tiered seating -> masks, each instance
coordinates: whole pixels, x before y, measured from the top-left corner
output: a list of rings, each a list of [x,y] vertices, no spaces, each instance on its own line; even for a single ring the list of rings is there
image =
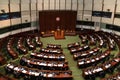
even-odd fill
[[[23,43],[24,43],[24,38],[22,37],[20,37],[18,41],[17,47],[19,52],[20,53],[27,54],[28,52],[27,48],[25,47]]]
[[[114,49],[115,51],[116,47],[116,43],[119,43],[120,40],[117,39],[119,39],[116,35],[115,37],[117,38],[114,38],[114,35],[108,34],[110,33],[100,32],[95,32],[89,33],[85,32],[85,34],[81,32],[79,35],[82,44],[85,45],[87,44],[89,47],[90,48],[85,50],[80,50],[80,46],[79,48],[73,46],[72,48],[68,48],[73,55],[73,59],[76,60],[77,60],[77,65],[80,69],[81,67],[83,72],[82,75],[83,76],[85,80],[95,80],[97,76],[98,77],[105,77],[105,74],[110,73],[114,73],[112,72],[116,69],[120,62],[119,53],[117,57],[117,54],[116,57],[111,54]],[[113,80],[113,78],[108,79],[105,78],[105,79],[102,80]],[[119,79],[118,78],[118,75],[117,78],[115,76],[115,80]],[[93,47],[91,50],[90,47]],[[94,45],[95,44],[97,45]],[[111,57],[112,56],[114,57]]]
[[[93,34],[87,34],[87,37],[90,43],[88,44],[92,45],[96,45],[97,42],[96,39]]]
[[[8,73],[12,73],[16,76],[14,77],[20,77],[21,76],[25,78],[27,80],[33,80],[31,79],[40,80],[47,80],[52,79],[59,80],[63,79],[61,80],[71,80],[72,78],[72,72],[69,70],[63,71],[51,70],[53,71],[49,70],[41,70],[33,68],[29,68],[24,66],[13,64],[15,63],[10,63],[5,66],[7,67],[5,67]]]
[[[82,42],[82,44],[88,44],[88,40],[86,35],[84,34],[79,34],[79,36]]]
[[[80,47],[80,43],[78,42],[74,42],[76,43],[71,43],[67,45],[68,49],[78,47]]]
[[[107,61],[104,63],[93,67],[93,66],[85,69],[83,70],[83,74],[82,74],[84,78],[90,80],[94,80],[96,76],[99,76],[104,77],[107,71],[108,72],[113,72],[113,71],[118,64],[120,63],[120,58],[114,58],[114,59]]]
[[[105,43],[101,36],[99,36],[99,35],[95,33],[94,35],[96,36],[98,41],[99,41],[99,47],[102,48],[103,47]]]
[[[115,40],[110,36],[112,35],[108,35],[110,34],[104,32],[104,36],[106,37],[107,41],[109,41],[108,45],[109,49],[114,50],[115,50],[116,46]]]
[[[30,50],[34,50],[36,47],[34,43],[33,42],[32,37],[29,36],[26,40],[26,43],[29,49]]]
[[[104,43],[108,43],[105,45],[108,45],[108,48],[112,50],[116,49],[115,48],[115,42],[110,36],[110,35],[104,32],[103,32],[100,34],[104,36],[102,37],[107,41]]]
[[[10,56],[14,59],[18,58],[18,54],[13,48],[14,40],[13,36],[11,39],[10,37],[8,44],[7,45],[7,49]]]
[[[97,64],[101,61],[103,61],[110,56],[110,50],[106,50],[105,52],[101,53],[98,54],[98,55],[87,58],[78,59],[77,61],[78,67],[83,68],[90,66],[94,64]]]
[[[91,48],[87,45],[82,46],[73,48],[70,48],[70,53],[73,54],[73,53],[85,51],[90,49]]]
[[[65,61],[65,55],[63,54],[55,54],[45,53],[37,52],[33,52],[29,55],[33,58],[44,60],[53,60],[60,61],[58,60],[62,61]]]
[[[58,80],[68,80],[72,79],[72,71],[69,70],[68,63],[65,58],[65,56],[61,48],[61,45],[57,44],[47,44],[46,48],[42,48],[43,44],[40,40],[39,36],[36,36],[32,37],[30,36],[26,39],[27,46],[24,46],[24,41],[25,39],[22,37],[17,37],[18,39],[17,46],[19,53],[14,49],[14,43],[16,39],[14,38],[10,38],[7,45],[7,50],[11,57],[14,59],[18,58],[18,54],[21,53],[29,53],[27,52],[27,48],[28,46],[29,50],[33,50],[30,54],[30,58],[28,57],[29,56],[20,58],[20,64],[22,65],[12,63],[8,63],[5,68],[6,68],[7,72],[12,73],[16,76],[14,77],[23,77],[27,80],[35,79],[36,80],[51,80],[49,79]],[[105,77],[105,75],[109,73],[113,73],[113,72],[119,64],[120,62],[120,53],[117,54],[119,55],[115,55],[113,56],[114,58],[109,57],[113,55],[114,54],[111,54],[113,50],[116,50],[118,45],[120,51],[120,36],[118,36],[114,34],[102,32],[94,32],[92,33],[88,33],[90,34],[84,33],[80,34],[79,36],[82,42],[82,44],[79,42],[68,44],[68,49],[73,56],[73,59],[77,61],[77,66],[80,68],[82,68],[82,75],[85,79],[86,80],[93,80],[97,77]],[[114,79],[118,80],[120,79],[120,75],[119,73],[117,74],[111,74],[110,76],[103,79],[100,80],[114,80]],[[4,58],[0,56],[0,63],[5,62],[2,60],[6,60]],[[35,52],[36,47],[40,47],[40,51],[36,52],[37,50]]]
[[[39,36],[35,36],[35,38],[36,46],[41,47],[43,46],[43,44],[40,40]]]
[[[83,58],[87,58],[93,55],[95,55],[99,52],[100,48],[99,47],[95,47],[91,49],[86,51],[79,52],[75,52],[73,55],[74,60],[77,60]]]
[[[32,58],[22,57],[20,61],[21,65],[25,65],[32,68],[37,68],[47,70],[68,70],[69,69],[68,66],[68,62],[66,61],[55,61],[45,60],[41,60]]]
[[[13,63],[9,63],[5,68],[6,68],[7,72],[11,72],[17,77],[22,76],[26,78],[24,79],[32,80],[30,79],[41,80],[47,80],[51,79],[60,80],[71,80],[72,78],[72,71],[69,70],[68,62],[65,60],[65,56],[63,54],[61,47],[61,45],[52,44],[48,44],[46,48],[41,48],[39,52],[32,51],[34,52],[31,53],[31,57],[33,58],[29,58],[24,56],[20,59],[20,64],[22,65],[17,65]],[[45,56],[46,54],[51,56],[48,56],[46,57]],[[33,56],[37,56],[36,55],[39,57],[36,59],[37,58]],[[47,58],[45,60],[44,57]],[[42,54],[43,56],[40,55]],[[43,57],[43,58],[39,58],[42,57]],[[53,54],[51,55],[49,54]],[[54,55],[55,53],[55,57]]]
[[[63,53],[62,50],[63,49],[57,49],[47,48],[43,48],[39,51],[45,53],[52,53],[59,54]]]
[[[55,44],[47,44],[47,48],[52,48],[57,49],[61,49],[61,45]]]

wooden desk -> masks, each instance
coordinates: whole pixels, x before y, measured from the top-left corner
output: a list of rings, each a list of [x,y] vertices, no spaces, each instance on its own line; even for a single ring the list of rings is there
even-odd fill
[[[15,38],[10,38],[8,43],[7,46],[7,50],[10,56],[14,59],[18,58],[18,53],[13,49],[14,39]]]
[[[57,44],[47,44],[47,48],[56,49],[61,49],[61,45]]]
[[[20,53],[22,53],[27,54],[28,52],[27,48],[25,47],[23,43],[24,43],[24,38],[22,37],[20,37],[18,41],[17,47]]]
[[[43,48],[39,51],[45,53],[51,53],[58,54],[62,54],[63,53],[62,49],[55,49],[47,48]]]
[[[65,39],[65,34],[64,30],[57,29],[54,34],[55,39]]]
[[[35,40],[36,44],[38,47],[42,47],[43,45],[43,43],[41,41],[39,36],[35,36]]]
[[[113,59],[102,64],[92,67],[87,68],[83,70],[83,74],[82,74],[84,78],[87,78],[88,79],[92,77],[93,78],[95,78],[97,76],[101,76],[101,72],[102,74],[102,76],[106,74],[103,72],[110,70],[114,70],[114,69],[116,66],[117,65],[120,63],[120,58],[113,58]]]
[[[17,76],[23,76],[21,77],[26,78],[27,76],[27,80],[32,80],[30,79],[37,80],[50,80],[52,78],[56,80],[58,79],[63,80],[65,77],[67,80],[71,80],[72,78],[72,71],[68,70],[63,71],[55,70],[41,70],[32,68],[24,67],[26,66],[17,65],[13,63],[10,63],[5,66],[6,71],[10,71],[8,72],[12,73]]]
[[[67,44],[67,47],[70,51],[70,48],[80,47],[80,42],[77,42],[73,43]]]
[[[89,45],[86,45],[77,47],[73,48],[70,48],[70,53],[73,54],[77,52],[86,51],[90,49]]]
[[[81,52],[77,52],[73,54],[74,61],[75,60],[77,60],[83,58],[87,58],[99,52],[100,48],[96,47],[95,47],[91,49],[86,51]]]
[[[33,52],[30,54],[31,57],[42,60],[46,60],[59,61],[65,61],[65,55],[63,54],[55,54],[43,53],[39,52],[41,53]]]
[[[28,37],[26,40],[27,46],[28,46],[30,50],[34,50],[36,47],[32,40],[32,37]]]
[[[110,53],[110,52],[111,51],[107,50],[106,51],[95,56],[88,58],[78,59],[78,62],[77,60],[78,67],[83,68],[88,67],[94,64],[94,63],[98,63],[108,57],[109,57]]]
[[[32,58],[22,57],[20,60],[20,64],[24,66],[28,66],[28,67],[41,69],[48,70],[68,70],[69,69],[68,64],[68,62],[66,61],[52,61],[48,60],[44,61],[46,60],[41,60]]]

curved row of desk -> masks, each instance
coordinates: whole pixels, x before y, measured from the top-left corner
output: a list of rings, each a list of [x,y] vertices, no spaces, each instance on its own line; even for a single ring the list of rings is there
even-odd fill
[[[100,53],[97,55],[91,57],[79,59],[77,61],[78,67],[82,68],[83,67],[84,68],[90,66],[94,64],[98,64],[99,62],[104,60],[105,59],[110,56],[110,50],[106,50],[105,52],[101,53]]]
[[[120,60],[119,56],[117,57],[113,57],[115,58],[111,59],[111,51],[115,50],[116,49],[116,45],[118,40],[115,39],[113,35],[112,37],[109,33],[103,32],[97,32],[89,33],[89,35],[86,31],[86,33],[79,34],[79,36],[81,40],[81,44],[83,44],[83,46],[78,45],[76,48],[75,43],[68,44],[68,49],[69,49],[71,54],[73,55],[73,59],[76,60],[77,60],[77,66],[80,68],[82,68],[82,73],[83,71],[82,76],[83,76],[85,80],[95,80],[96,77],[104,77],[106,73],[112,73],[117,66],[119,65],[120,61]],[[87,44],[89,48],[88,50],[88,48],[84,50],[84,48]],[[92,50],[90,46],[94,47],[92,48]],[[71,45],[70,49],[69,46],[69,45]],[[106,80],[110,80],[108,79],[103,79]],[[115,53],[117,54],[119,55],[119,53]],[[109,79],[112,80],[114,79]],[[107,50],[104,50],[105,49]]]
[[[22,57],[20,60],[20,64],[26,66],[33,68],[35,68],[47,70],[68,70],[69,69],[68,64],[68,62],[66,61],[55,61],[45,60],[41,60],[32,58]]]
[[[16,76],[14,77],[23,77],[28,80],[34,79],[37,80],[48,80],[52,79],[59,80],[72,80],[72,71],[69,70],[68,62],[65,59],[65,55],[63,54],[63,50],[61,49],[61,45],[53,44],[47,44],[46,48],[40,48],[40,49],[37,53],[34,46],[33,44],[32,46],[31,38],[27,39],[26,39],[30,46],[28,46],[30,51],[31,49],[34,50],[30,53],[30,57],[32,58],[24,57],[26,56],[21,57],[20,61],[20,65],[19,65],[12,63],[8,63],[5,68],[7,72],[12,73]],[[21,44],[22,47],[24,47],[21,43],[23,43],[23,38],[19,38],[19,42],[18,40],[19,45]]]
[[[94,80],[96,76],[103,77],[104,77],[106,73],[113,72],[114,68],[119,65],[120,60],[119,56],[120,54],[118,54],[118,57],[114,57],[113,59],[109,59],[109,58],[111,55],[111,51],[115,50],[116,48],[116,43],[118,46],[120,50],[120,37],[114,34],[107,33],[103,32],[104,33],[98,32],[94,32],[90,34],[84,33],[86,34],[80,34],[79,36],[81,40],[81,43],[79,42],[68,44],[68,49],[73,56],[74,60],[77,60],[77,65],[79,68],[83,67],[82,74],[83,77],[87,80]],[[30,53],[30,57],[32,58],[22,57],[21,60],[20,65],[15,65],[17,64],[12,63],[8,63],[7,67],[6,65],[6,69],[8,72],[12,72],[15,76],[21,76],[28,80],[33,78],[37,80],[48,80],[52,79],[55,80],[60,79],[60,80],[64,79],[68,79],[68,80],[72,79],[72,73],[69,69],[65,59],[65,56],[62,51],[61,46],[62,45],[56,44],[58,45],[51,44],[47,44],[46,48],[42,48],[41,47],[40,52],[34,52]],[[7,49],[12,58],[14,59],[18,58],[19,53],[24,53],[25,54],[26,54],[28,50],[35,50],[36,46],[42,47],[42,42],[40,42],[40,38],[38,36],[34,37],[34,38],[29,36],[28,38],[19,37],[18,40],[17,48],[19,52],[18,54],[14,49],[13,46],[15,40],[13,39],[15,38],[10,38],[8,43],[7,45]],[[117,74],[110,77],[102,79],[105,80],[119,79],[119,74]],[[102,51],[101,49],[103,48],[107,50],[106,51]],[[93,64],[95,64],[95,67],[93,67]],[[35,68],[40,68],[40,70],[39,70]],[[24,41],[25,43],[27,45],[24,45]],[[59,62],[63,62],[64,63],[59,63]],[[82,44],[84,45],[81,46],[81,44]],[[90,47],[92,46],[93,48]],[[20,66],[23,65],[25,66]]]
[[[29,80],[29,79],[42,80],[46,80],[53,79],[58,80],[56,79],[60,80],[58,79],[63,80],[61,79],[66,80],[71,80],[72,78],[72,72],[68,70],[64,71],[60,71],[59,69],[59,71],[55,70],[50,71],[52,70],[41,70],[33,68],[29,68],[24,66],[18,65],[12,63],[8,63],[10,64],[7,64],[5,68],[6,68],[7,72],[11,73],[15,73],[14,74],[17,78],[17,76],[21,76]]]
[[[14,50],[13,46],[14,42],[14,38],[10,38],[7,45],[7,49],[10,56],[14,59],[18,58],[18,53]]]
[[[33,58],[44,60],[50,60],[61,61],[65,61],[65,55],[63,54],[55,54],[45,53],[37,52],[33,52],[29,54],[31,55],[30,56]]]
[[[8,44],[7,44],[7,49],[9,54],[14,59],[18,58],[19,53],[21,54],[22,53],[22,54],[27,54],[28,53],[28,49],[31,50],[35,49],[35,46],[39,45],[39,47],[42,47],[42,42],[39,40],[39,37],[37,36],[32,39],[32,37],[29,37],[25,39],[24,37],[19,37],[19,38],[18,37],[13,37],[9,39]],[[17,51],[15,51],[15,49],[13,48],[13,46],[16,39],[15,38],[18,38],[18,41],[17,41],[17,49],[18,49],[18,52]],[[35,43],[33,43],[33,39],[35,39]],[[24,44],[25,42],[26,44]],[[35,44],[36,43],[36,45]],[[20,52],[18,53],[18,52]]]

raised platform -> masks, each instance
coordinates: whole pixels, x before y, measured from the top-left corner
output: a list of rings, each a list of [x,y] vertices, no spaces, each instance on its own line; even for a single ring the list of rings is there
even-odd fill
[[[59,36],[54,38],[57,40],[58,38],[62,39],[66,39],[65,38],[64,36],[75,36],[76,34],[76,32],[74,31],[72,32],[64,32],[64,35],[63,37],[59,37]],[[56,35],[53,33],[45,33],[40,36],[42,37],[51,37]]]

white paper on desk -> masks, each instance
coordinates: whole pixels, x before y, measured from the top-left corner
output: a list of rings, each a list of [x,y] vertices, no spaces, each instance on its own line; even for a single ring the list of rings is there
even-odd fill
[[[48,77],[53,77],[53,74],[48,74]]]
[[[84,61],[77,63],[80,64],[80,65],[85,63],[84,62]]]
[[[27,71],[25,70],[23,70],[22,73],[27,73]]]
[[[52,64],[50,63],[48,63],[48,66],[52,66]]]
[[[9,68],[13,69],[15,67],[12,65],[10,65]]]
[[[59,67],[63,67],[63,64],[58,64]]]

